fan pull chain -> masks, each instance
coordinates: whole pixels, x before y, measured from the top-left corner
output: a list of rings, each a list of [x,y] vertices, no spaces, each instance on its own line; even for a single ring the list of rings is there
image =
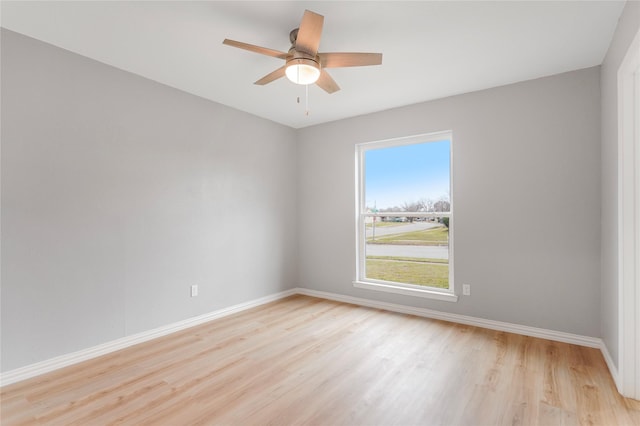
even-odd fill
[[[309,94],[308,89],[309,85],[305,85],[305,115],[307,116],[311,115],[309,113]],[[296,99],[297,104],[301,104],[299,95]]]

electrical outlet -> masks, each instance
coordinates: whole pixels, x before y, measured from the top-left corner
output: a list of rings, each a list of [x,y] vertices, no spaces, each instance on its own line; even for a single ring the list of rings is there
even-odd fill
[[[198,296],[198,285],[191,285],[191,297],[195,297]]]
[[[468,296],[470,296],[470,285],[468,284],[463,284],[463,295]]]

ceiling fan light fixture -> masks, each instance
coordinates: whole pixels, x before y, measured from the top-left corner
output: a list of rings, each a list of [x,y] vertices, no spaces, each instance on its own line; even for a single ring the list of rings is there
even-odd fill
[[[302,58],[288,60],[285,72],[287,78],[294,83],[302,85],[314,84],[320,76],[320,67],[318,63],[312,59]]]

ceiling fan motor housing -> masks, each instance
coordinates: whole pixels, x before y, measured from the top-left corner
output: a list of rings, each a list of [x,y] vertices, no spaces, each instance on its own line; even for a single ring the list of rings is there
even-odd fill
[[[320,69],[320,59],[318,55],[311,55],[304,52],[301,52],[292,47],[289,51],[286,57],[286,65],[288,66],[296,64],[303,64],[311,66]]]
[[[291,44],[291,48],[290,48],[286,57],[286,66],[300,64],[308,65],[320,69],[320,60],[319,56],[315,53],[308,53],[303,50],[298,50],[296,45],[299,29],[300,28],[296,28],[291,31],[289,36]]]

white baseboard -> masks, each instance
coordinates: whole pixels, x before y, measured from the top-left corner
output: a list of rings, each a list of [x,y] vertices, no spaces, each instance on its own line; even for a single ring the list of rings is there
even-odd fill
[[[515,324],[438,311],[424,308],[420,308],[378,301],[301,288],[296,288],[297,293],[315,297],[386,310],[468,325],[540,338],[594,348],[603,348],[602,339],[597,338]]]
[[[160,337],[239,312],[290,296],[297,293],[297,288],[270,295],[257,299],[242,303],[160,327],[108,342],[82,350],[32,364],[0,374],[0,386],[4,386],[27,379],[100,356]]]
[[[526,326],[421,308],[383,302],[303,288],[295,288],[289,290],[225,308],[209,313],[150,330],[61,356],[29,365],[0,374],[0,386],[4,386],[27,379],[119,350],[201,324],[293,295],[298,294],[413,315],[524,335],[600,349],[603,354],[607,365],[614,379],[618,385],[618,374],[606,347],[602,339],[562,332]]]
[[[620,392],[621,388],[621,384],[617,368],[614,363],[612,358],[604,341],[602,341],[600,348],[607,366],[619,392]]]

